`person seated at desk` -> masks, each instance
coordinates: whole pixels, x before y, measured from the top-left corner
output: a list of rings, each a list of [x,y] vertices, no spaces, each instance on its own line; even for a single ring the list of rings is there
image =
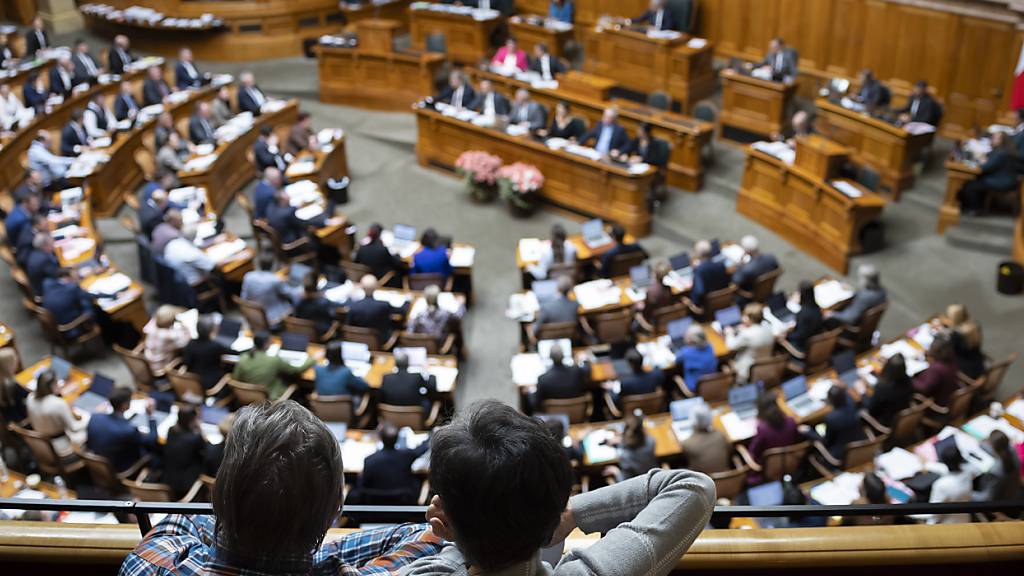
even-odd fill
[[[291,127],[285,147],[285,154],[295,157],[301,152],[307,150],[315,151],[318,147],[316,136],[312,128],[312,116],[307,112],[299,112],[296,123]]]
[[[253,153],[257,170],[262,171],[271,166],[275,167],[283,173],[288,168],[288,163],[285,158],[281,153],[279,146],[279,140],[277,134],[273,132],[273,127],[268,124],[260,127],[259,135],[256,141],[253,145]]]
[[[654,323],[656,312],[662,309],[673,305],[678,301],[670,288],[664,284],[664,280],[671,270],[669,263],[660,259],[654,266],[654,281],[647,288],[644,301],[637,303],[636,307],[642,314],[644,319],[649,323]]]
[[[49,96],[48,91],[41,75],[37,73],[31,73],[27,77],[22,89],[23,97],[23,101],[26,107],[31,108],[37,114],[42,114],[45,110],[47,101]]]
[[[107,107],[105,103],[105,96],[101,93],[96,93],[88,104],[83,114],[83,125],[86,133],[89,139],[94,139],[106,137],[114,129],[115,119],[113,114]]]
[[[550,0],[548,6],[548,18],[562,22],[572,24],[574,21],[574,0]]]
[[[138,217],[141,234],[147,239],[152,240],[153,234],[158,226],[165,221],[165,215],[170,208],[170,204],[167,193],[163,188],[157,188],[150,193],[150,197],[144,201],[138,212]]]
[[[860,88],[853,98],[857,102],[863,105],[868,112],[888,105],[888,91],[885,87],[875,76],[871,69],[866,68],[860,71],[859,76]]]
[[[741,383],[748,382],[751,367],[760,359],[771,356],[776,341],[770,327],[763,323],[763,313],[764,305],[752,301],[744,306],[740,325],[736,327],[724,327],[726,347],[734,354],[733,364],[735,368],[737,381]]]
[[[215,130],[213,126],[211,106],[208,102],[199,102],[196,106],[195,112],[191,117],[188,124],[190,141],[195,145],[208,144],[216,144],[216,137]]]
[[[639,17],[625,20],[627,25],[644,23],[648,25],[649,29],[657,31],[670,30],[677,30],[679,29],[672,11],[667,8],[664,0],[650,0],[649,8]]]
[[[260,305],[263,309],[271,326],[277,326],[284,317],[290,313],[295,303],[301,296],[297,288],[292,287],[287,281],[273,271],[274,263],[273,253],[265,252],[256,259],[256,268],[246,273],[243,278],[240,297],[244,300]]]
[[[560,276],[557,280],[557,285],[559,296],[541,303],[537,313],[535,326],[539,327],[548,324],[577,322],[579,314],[579,304],[568,296],[573,291],[573,279],[568,276]]]
[[[135,97],[133,87],[131,81],[121,81],[119,93],[115,100],[113,109],[115,118],[119,121],[128,120],[134,121],[141,107]]]
[[[691,417],[693,421],[693,431],[691,436],[682,443],[682,453],[685,455],[688,469],[707,474],[712,474],[729,470],[732,466],[730,459],[733,449],[727,438],[712,425],[713,421],[711,411],[707,404],[699,404],[693,410]]]
[[[667,142],[658,138],[654,138],[650,133],[651,125],[645,122],[639,125],[636,138],[632,139],[621,151],[618,158],[622,161],[632,163],[646,163],[657,168],[664,168],[668,165],[670,150]]]
[[[897,414],[911,406],[913,399],[914,389],[912,379],[907,375],[905,359],[900,352],[890,357],[883,366],[875,384],[873,392],[870,396],[862,395],[864,407],[870,416],[884,426],[888,427],[892,425]],[[858,387],[866,393],[866,385],[859,382]]]
[[[53,316],[53,320],[59,325],[68,325],[84,316],[91,320],[67,332],[66,337],[73,338],[83,333],[88,328],[95,317],[94,304],[94,296],[80,287],[76,280],[74,272],[69,268],[61,268],[56,277],[44,279],[43,286],[42,306]]]
[[[187,344],[182,351],[182,363],[188,372],[197,375],[204,390],[210,390],[218,383],[225,373],[222,357],[232,353],[231,349],[213,338],[216,327],[216,321],[209,315],[199,316],[196,326],[196,337]]]
[[[427,374],[425,370],[422,374],[410,372],[408,356],[404,352],[398,351],[394,353],[395,372],[383,376],[377,398],[379,403],[396,406],[422,406],[425,411],[430,411],[433,396],[437,394],[436,379],[433,375]]]
[[[940,476],[932,485],[929,498],[929,503],[959,502],[970,502],[972,498],[973,479],[971,471],[963,466],[965,462],[955,442],[942,445],[938,452],[938,462],[944,465],[948,472]],[[970,514],[947,514],[945,515],[932,515],[927,519],[928,524],[966,523],[970,522]]]
[[[645,249],[638,243],[626,243],[626,230],[620,224],[614,224],[611,231],[611,235],[614,245],[600,256],[600,270],[603,277],[608,278],[612,269],[612,265],[616,256],[629,253],[640,252],[646,259],[648,255]]]
[[[28,245],[31,249],[31,241],[35,234],[32,230],[35,216],[42,214],[41,207],[41,199],[38,194],[30,193],[21,195],[15,198],[16,204],[6,215],[5,226],[7,242],[16,248],[16,252],[21,252],[26,236],[29,240]],[[39,173],[30,170],[26,180],[33,178],[33,174],[40,178]],[[26,254],[18,256],[28,256]]]
[[[929,92],[928,83],[924,80],[920,80],[915,83],[910,96],[907,101],[906,106],[895,111],[899,116],[900,121],[904,123],[915,122],[920,122],[936,126],[941,122],[942,112],[942,107]]]
[[[413,262],[410,270],[411,274],[440,274],[446,279],[452,274],[453,269],[450,263],[447,246],[442,243],[436,231],[432,228],[427,228],[422,235],[420,243],[422,248],[413,256]]]
[[[162,305],[155,311],[152,322],[143,329],[145,339],[144,348],[144,355],[153,373],[163,373],[168,365],[192,339],[187,327],[176,318],[177,310],[171,305]]]
[[[758,67],[770,71],[773,81],[781,81],[786,83],[790,83],[795,80],[798,72],[798,54],[796,50],[787,47],[784,40],[780,37],[775,37],[770,41],[768,50],[765,57],[760,63]]]
[[[26,127],[31,123],[35,116],[35,109],[26,107],[12,92],[9,84],[2,84],[0,87],[0,131],[14,131]]]
[[[80,446],[86,442],[87,436],[86,429],[88,422],[80,417],[71,407],[70,403],[60,395],[60,383],[52,369],[47,368],[36,377],[36,390],[26,401],[26,411],[32,430],[49,438],[58,456],[64,458],[72,456],[74,446]]]
[[[568,240],[565,228],[560,224],[556,224],[552,226],[550,241],[542,244],[540,254],[537,262],[527,266],[527,270],[535,280],[544,280],[549,278],[551,266],[576,262],[576,245]]]
[[[718,359],[713,348],[709,343],[703,327],[695,324],[690,326],[684,336],[684,344],[676,353],[676,364],[682,366],[681,370],[684,382],[691,392],[697,393],[697,385],[701,377],[716,373],[719,368]]]
[[[31,28],[24,33],[26,43],[25,58],[29,60],[35,58],[39,50],[45,49],[53,47],[48,34],[45,29],[44,21],[41,16],[37,15],[32,20]]]
[[[560,59],[551,55],[548,46],[542,42],[535,44],[533,50],[534,56],[529,65],[529,70],[533,71],[540,75],[543,80],[553,80],[556,76],[566,72],[566,66]]]
[[[546,124],[547,116],[547,112],[542,105],[532,100],[529,92],[526,88],[521,88],[516,91],[509,116],[510,123],[526,126],[531,130],[537,130],[543,128]]]
[[[204,280],[209,280],[208,276],[216,267],[216,263],[200,248],[195,243],[197,232],[196,224],[188,224],[181,230],[181,235],[173,239],[166,245],[163,256],[169,266],[181,273],[188,284],[194,286]]]
[[[354,301],[350,301],[346,320],[348,325],[372,329],[376,331],[381,342],[385,342],[390,339],[393,327],[392,322],[392,315],[404,311],[392,306],[387,302],[375,299],[373,295],[378,286],[377,278],[372,275],[366,275],[359,281],[364,295],[362,299]]]
[[[1017,160],[1015,153],[1009,142],[1007,135],[1002,132],[995,132],[991,137],[992,150],[988,154],[980,167],[981,173],[976,179],[965,183],[958,194],[961,210],[965,215],[979,215],[984,209],[990,195],[995,194],[1016,191],[1018,186],[1018,179],[1016,166]]]
[[[955,361],[959,371],[973,380],[979,379],[985,371],[986,365],[986,358],[981,348],[982,340],[981,328],[975,321],[971,319],[965,306],[958,304],[953,304],[947,307],[946,318],[949,324],[950,336],[954,350]]]
[[[266,218],[267,208],[272,204],[277,193],[282,190],[283,180],[282,172],[277,168],[273,166],[268,166],[262,171],[263,177],[254,188],[253,197],[253,204],[254,216],[257,220]]]
[[[40,130],[31,144],[28,151],[28,159],[30,169],[37,171],[41,174],[43,188],[47,190],[58,190],[66,188],[65,174],[76,159],[65,156],[59,156],[50,152],[51,142],[51,137],[49,132],[45,130]]]
[[[84,148],[89,147],[90,139],[85,130],[83,123],[83,119],[84,115],[82,109],[76,109],[71,112],[70,120],[63,128],[61,132],[60,152],[61,156],[70,157],[76,156],[82,152]]]
[[[492,81],[484,79],[480,83],[480,91],[476,93],[470,108],[488,117],[507,116],[510,110],[510,104],[507,98],[503,95],[494,91]]]
[[[238,381],[250,384],[262,386],[266,389],[269,400],[274,401],[281,397],[287,388],[283,379],[297,377],[314,365],[317,361],[311,357],[298,367],[276,356],[272,356],[267,353],[271,338],[267,332],[257,332],[253,337],[253,349],[241,355],[232,373],[232,378]]]
[[[73,81],[75,85],[82,84],[95,84],[99,76],[102,72],[98,63],[90,53],[89,46],[85,40],[80,38],[75,41],[75,49],[72,57],[74,74],[73,75]]]
[[[927,353],[928,367],[914,377],[913,384],[914,390],[931,399],[937,405],[941,407],[948,407],[950,398],[960,387],[954,355],[953,346],[949,336],[940,333],[934,337]]]
[[[994,465],[984,474],[978,480],[979,489],[972,494],[972,500],[979,502],[996,502],[1019,501],[1024,493],[1021,476],[1021,462],[1007,435],[1001,430],[996,429],[992,431],[986,441],[981,444],[982,448],[994,457]]]
[[[112,413],[101,413],[93,414],[88,422],[86,447],[92,452],[109,460],[117,472],[124,472],[149,452],[154,452],[158,447],[158,436],[157,423],[154,417],[155,405],[153,399],[146,399],[145,406],[148,423],[148,433],[144,434],[125,415],[131,404],[132,392],[129,388],[118,386],[111,393],[108,399],[113,409]]]
[[[41,173],[37,170],[30,168],[25,172],[25,176],[21,184],[16,187],[13,192],[13,200],[20,203],[24,197],[35,196],[38,203],[35,212],[44,214],[57,209],[50,202],[48,197],[44,192],[43,177]]]
[[[448,104],[458,109],[468,108],[472,108],[476,100],[476,93],[463,71],[455,70],[449,74],[448,86],[438,95],[437,101]]]
[[[28,418],[26,403],[29,396],[29,391],[18,383],[16,376],[19,362],[18,353],[11,347],[0,348],[0,424],[6,426],[10,423],[19,424]]]
[[[147,71],[147,76],[143,83],[143,101],[145,106],[150,106],[163,103],[166,98],[171,94],[171,90],[163,76],[162,69],[157,66],[151,66]]]
[[[570,114],[570,104],[563,100],[556,102],[554,117],[548,129],[539,131],[538,134],[544,138],[560,138],[575,141],[582,137],[586,131],[586,126],[583,120]]]
[[[752,291],[756,280],[761,276],[777,269],[779,265],[777,259],[773,254],[761,252],[758,239],[752,235],[746,235],[741,239],[740,244],[744,251],[743,259],[732,275],[732,281],[738,288],[748,292]]]
[[[365,238],[361,241],[354,258],[354,262],[368,267],[373,275],[379,279],[391,272],[395,272],[396,279],[405,266],[399,257],[390,252],[381,239],[382,227],[379,223],[373,223],[368,228]]]
[[[866,439],[866,435],[859,419],[858,406],[849,395],[845,387],[838,385],[833,385],[829,390],[827,398],[831,411],[824,417],[825,433],[821,439],[823,444],[832,457],[840,461],[844,459],[846,447],[848,444]],[[812,428],[808,427],[806,432],[811,435],[816,435]]]
[[[296,208],[291,206],[289,202],[289,197],[286,191],[282,189],[275,194],[275,202],[269,205],[267,209],[266,219],[268,223],[276,232],[282,244],[290,244],[308,235],[312,228],[322,226],[327,217],[323,214],[311,220],[305,221],[296,216]]]
[[[157,118],[157,124],[154,133],[155,146],[159,149],[167,139],[171,133],[178,133],[179,137],[185,138],[177,129],[175,125],[173,116],[168,112],[164,110]],[[189,141],[190,152],[192,150],[193,144]]]
[[[454,325],[460,317],[438,306],[438,299],[441,293],[441,288],[434,284],[425,287],[423,291],[423,297],[426,305],[424,310],[415,316],[410,315],[407,326],[407,331],[414,334],[424,334],[433,337],[440,346],[449,335],[456,329]]]
[[[605,467],[604,476],[614,478],[616,482],[620,482],[643,475],[652,470],[658,468],[655,439],[645,431],[643,411],[638,409],[625,416],[623,430],[619,439],[611,441],[616,444],[618,461],[618,465]]]
[[[259,116],[263,105],[269,100],[256,83],[252,72],[244,71],[239,76],[239,81],[240,85],[237,94],[237,109],[241,112],[250,112],[255,116]]]
[[[304,278],[304,294],[302,298],[296,305],[292,313],[295,318],[313,321],[318,334],[324,335],[330,331],[334,321],[336,306],[324,296],[318,287],[318,278],[316,274],[311,272]]]
[[[315,369],[314,389],[320,397],[345,396],[353,396],[353,403],[357,404],[362,395],[369,392],[370,388],[363,378],[355,375],[350,368],[346,366],[342,352],[342,345],[340,341],[333,341],[327,344],[325,352],[326,365],[318,365]]]
[[[750,440],[748,448],[751,455],[756,463],[763,464],[762,455],[769,449],[789,446],[803,441],[804,437],[800,434],[797,424],[793,418],[784,414],[778,403],[777,392],[773,390],[762,394],[757,401],[757,419],[755,436]],[[749,484],[755,484],[760,483],[760,477],[751,475]]]
[[[18,65],[18,59],[10,44],[9,37],[7,33],[0,32],[0,68],[10,68]]]
[[[621,409],[623,400],[625,397],[655,393],[664,386],[664,376],[660,369],[655,368],[650,371],[644,371],[644,357],[634,348],[630,348],[624,356],[631,369],[631,374],[620,376],[620,388],[618,393],[612,393],[613,402]]]
[[[200,73],[194,63],[192,51],[186,47],[179,50],[179,60],[175,68],[175,85],[178,90],[193,89],[199,89],[210,80],[209,74]]]
[[[839,326],[858,325],[864,313],[870,309],[887,302],[887,294],[880,282],[880,274],[876,267],[870,264],[863,264],[858,267],[857,275],[859,288],[854,294],[850,303],[840,311],[827,314],[826,319],[826,326]]]
[[[49,93],[53,95],[60,96],[66,100],[70,97],[75,86],[74,81],[74,69],[69,55],[64,55],[59,56],[55,65],[50,69],[49,76]]]
[[[168,430],[165,444],[162,448],[163,473],[161,477],[161,482],[170,486],[175,498],[179,499],[185,496],[204,470],[205,455],[208,445],[200,429],[197,408],[187,405],[179,408],[176,424]]]
[[[365,459],[363,469],[357,480],[355,488],[347,501],[372,504],[415,505],[418,500],[420,489],[420,481],[412,470],[413,463],[429,449],[430,441],[424,441],[416,449],[396,448],[400,432],[392,423],[384,422],[377,428],[382,448]]]
[[[774,133],[771,136],[774,141],[784,141],[791,147],[795,149],[797,141],[800,137],[808,136],[816,133],[813,124],[812,116],[807,111],[799,110],[792,115],[788,129],[785,133]]]
[[[225,124],[235,115],[230,98],[230,88],[226,85],[219,88],[216,96],[212,102],[212,118],[215,129]]]
[[[518,47],[517,39],[510,36],[506,40],[504,45],[497,50],[491,61],[491,65],[492,69],[507,71],[526,71],[528,67],[528,62],[526,53]]]
[[[593,141],[593,147],[605,157],[616,157],[629,143],[628,135],[625,129],[617,123],[618,113],[615,108],[605,108],[602,117],[602,121],[581,137],[579,143],[584,146],[588,146]]]
[[[185,168],[185,161],[189,158],[190,152],[188,146],[179,136],[176,132],[171,132],[165,142],[157,151],[156,158],[157,169],[163,173],[172,175],[177,183],[177,174]]]
[[[54,242],[51,234],[45,233],[36,235],[33,240],[33,249],[25,260],[25,271],[34,295],[44,295],[44,284],[47,279],[54,279],[58,277],[61,268],[54,250]]]
[[[884,481],[875,472],[865,472],[860,489],[860,497],[853,501],[852,505],[889,505],[890,501]],[[843,525],[864,526],[891,525],[896,522],[897,518],[888,514],[883,516],[858,516],[843,518]]]
[[[696,261],[693,270],[693,281],[690,296],[691,301],[698,306],[703,307],[705,303],[705,297],[709,294],[728,287],[731,280],[726,268],[724,261],[715,259],[712,254],[711,245],[707,240],[700,240],[695,244],[694,253]]]
[[[184,225],[182,213],[179,209],[170,206],[164,213],[163,221],[154,228],[151,237],[151,248],[154,254],[159,255],[163,255],[168,243],[174,239],[180,237]]]
[[[131,52],[129,39],[126,35],[120,34],[115,36],[113,43],[108,53],[108,68],[111,74],[122,75],[127,71],[132,63],[135,59]]]
[[[542,412],[544,401],[552,399],[568,399],[580,397],[586,394],[590,382],[589,371],[589,365],[577,366],[569,357],[567,366],[563,351],[560,346],[553,346],[550,351],[551,367],[543,374],[538,377],[536,389],[531,396],[531,403],[534,412]]]

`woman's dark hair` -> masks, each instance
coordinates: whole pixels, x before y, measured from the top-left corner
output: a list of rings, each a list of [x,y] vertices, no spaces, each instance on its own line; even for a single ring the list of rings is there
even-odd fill
[[[567,237],[566,229],[560,224],[555,224],[551,230],[551,246],[553,257],[553,261],[556,263],[563,263],[565,260],[565,244]]]
[[[625,355],[625,359],[630,366],[634,374],[638,375],[643,373],[643,356],[634,348],[630,348]]]
[[[912,385],[912,381],[906,372],[906,365],[905,358],[902,353],[896,353],[887,360],[883,366],[877,383],[888,383],[895,388],[901,389]]]
[[[468,564],[479,566],[483,571],[496,571],[529,559],[550,541],[567,504],[573,481],[573,474],[569,460],[561,444],[537,421],[500,402],[491,400],[476,403],[463,410],[451,423],[435,431],[431,445],[430,484],[439,496],[457,540],[457,544]]]
[[[817,308],[819,307],[816,301],[814,291],[814,285],[811,281],[800,281],[799,288],[800,307],[806,307]]]
[[[863,480],[864,495],[869,504],[888,504],[888,498],[886,492],[886,488],[884,483],[878,475],[874,473],[865,473]]]
[[[342,502],[343,468],[339,444],[328,428],[319,419],[297,403],[290,401],[255,404],[242,409],[226,441],[223,461],[218,471],[212,501],[216,518],[218,543],[239,559],[239,568],[259,569],[279,565],[283,560],[309,555],[319,548],[326,532],[338,516]]]
[[[988,441],[993,450],[994,454],[1002,461],[1003,473],[1007,475],[1014,474],[1018,474],[1015,457],[1012,451],[1008,436],[1002,431],[997,429],[991,432]]]
[[[846,405],[848,400],[846,391],[843,387],[834,385],[829,390],[827,394],[827,398],[830,405],[835,409],[841,408]]]
[[[422,235],[421,239],[421,243],[424,247],[432,249],[437,247],[438,239],[438,235],[434,228],[431,227],[426,229]]]
[[[55,372],[51,369],[46,369],[37,376],[36,381],[35,398],[40,400],[53,393],[53,387],[57,380]]]
[[[759,397],[757,403],[757,418],[765,422],[775,429],[781,429],[785,421],[785,416],[777,404],[776,392],[768,392]]]
[[[173,429],[178,433],[184,433],[196,430],[197,412],[195,408],[190,406],[184,406],[179,409],[176,423]]]
[[[644,420],[642,412],[638,410],[626,416],[623,430],[622,445],[629,449],[638,449],[642,447],[646,444],[647,438],[644,426]]]
[[[326,347],[325,356],[327,361],[330,366],[345,366],[344,359],[342,353],[342,344],[338,341],[329,342]]]

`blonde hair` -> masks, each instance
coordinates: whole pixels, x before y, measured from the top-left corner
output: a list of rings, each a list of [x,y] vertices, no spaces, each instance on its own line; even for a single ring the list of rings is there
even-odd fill
[[[973,350],[981,347],[982,337],[980,326],[973,321],[967,320],[958,326],[957,329],[966,347]]]
[[[12,348],[6,347],[4,348],[0,348],[0,382],[10,379],[15,377],[18,365],[18,359],[16,351]]]
[[[746,305],[743,310],[743,314],[748,317],[753,324],[760,324],[763,320],[763,306],[759,303],[754,302]]]
[[[953,326],[957,327],[963,324],[969,320],[969,314],[965,306],[961,304],[950,304],[947,308],[946,313],[946,317]]]
[[[175,308],[169,305],[162,305],[156,310],[155,317],[155,323],[158,328],[169,328],[174,325],[176,318],[176,312]]]

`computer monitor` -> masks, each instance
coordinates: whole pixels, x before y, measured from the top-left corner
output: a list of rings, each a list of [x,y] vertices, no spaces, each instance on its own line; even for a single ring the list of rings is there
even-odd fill
[[[58,380],[66,380],[70,373],[72,365],[68,361],[58,356],[52,356],[50,363],[50,368]]]
[[[673,271],[680,271],[691,267],[691,259],[689,253],[685,251],[681,253],[671,257],[669,261]]]
[[[682,343],[687,332],[694,321],[692,317],[685,317],[670,321],[666,326],[667,332],[673,343]]]
[[[558,295],[558,280],[553,279],[549,280],[542,280],[534,281],[531,286],[531,289],[537,299],[541,303],[555,299]]]
[[[782,386],[783,393],[786,400],[791,400],[802,395],[807,392],[806,376],[800,375],[789,380],[783,383]]]
[[[782,504],[784,499],[784,493],[783,486],[781,481],[776,481],[749,488],[747,494],[750,505],[759,507],[768,506],[778,506]]]
[[[677,400],[670,403],[670,412],[673,421],[685,421],[690,419],[695,408],[700,405],[705,403],[703,398],[697,397]]]
[[[307,335],[288,332],[281,333],[281,349],[284,350],[296,352],[306,352],[309,344],[309,338]]]
[[[597,241],[602,239],[605,234],[603,221],[600,219],[594,219],[584,222],[581,228],[582,234],[585,240]]]
[[[646,264],[642,264],[630,268],[630,277],[633,288],[645,288],[651,285],[653,281],[650,267]]]
[[[402,224],[396,224],[393,229],[393,233],[395,240],[408,242],[415,241],[417,231],[416,227]]]
[[[719,325],[723,328],[736,325],[740,323],[742,317],[740,309],[738,305],[734,305],[727,308],[719,310],[715,312],[715,318]]]
[[[841,380],[849,386],[851,386],[856,383],[858,377],[854,350],[846,350],[832,356],[832,361],[833,367]]]

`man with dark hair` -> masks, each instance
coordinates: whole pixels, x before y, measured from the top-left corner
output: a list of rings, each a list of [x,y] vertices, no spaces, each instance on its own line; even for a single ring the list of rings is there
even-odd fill
[[[396,372],[384,375],[378,393],[378,401],[382,404],[401,406],[422,406],[425,410],[429,410],[432,402],[430,397],[437,393],[436,379],[434,375],[419,374],[409,371],[409,358],[404,352],[396,351],[394,357]]]
[[[94,318],[94,296],[80,287],[76,281],[72,270],[68,268],[62,268],[55,279],[48,278],[43,280],[43,297],[42,304],[52,315],[55,322],[59,325],[68,325],[83,316]],[[88,322],[73,329],[67,333],[67,337],[72,338],[85,332],[89,327]]]
[[[350,503],[357,502],[367,504],[396,505],[414,505],[417,501],[420,487],[420,483],[412,470],[412,464],[429,449],[429,441],[424,441],[416,449],[398,448],[399,430],[392,424],[385,422],[377,429],[383,449],[366,458],[363,470],[359,477],[357,487],[351,498]]]
[[[60,152],[62,156],[69,157],[74,157],[81,153],[83,147],[88,146],[90,141],[83,123],[84,114],[81,109],[76,109],[71,112],[71,116],[68,123],[64,127],[61,133]]]
[[[539,422],[495,401],[486,401],[471,406],[456,417],[452,423],[436,431],[432,440],[430,483],[436,494],[427,513],[434,535],[455,542],[436,556],[418,560],[402,573],[411,576],[513,574],[582,575],[635,575],[662,576],[668,574],[708,521],[715,502],[715,486],[704,474],[682,470],[653,470],[637,478],[569,498],[573,481],[572,468],[560,442]],[[571,551],[554,569],[540,561],[539,549],[552,543],[558,544],[574,529],[607,534],[589,547]]]
[[[405,524],[372,530],[364,530],[324,544],[325,534],[337,519],[342,505],[343,465],[339,444],[325,424],[293,401],[272,404],[259,404],[242,409],[228,436],[212,499],[214,516],[170,515],[154,528],[121,565],[120,576],[146,576],[164,574],[191,576],[222,574],[245,576],[288,574],[351,576],[392,573],[418,558],[438,553],[442,542],[422,524]]]
[[[274,132],[272,126],[265,125],[260,128],[258,139],[253,145],[253,151],[256,165],[258,170],[262,171],[269,167],[275,167],[283,173],[287,170],[288,164],[280,150],[278,137]]]
[[[626,254],[634,252],[641,252],[647,258],[647,251],[638,243],[630,243],[626,242],[626,231],[620,224],[614,224],[612,228],[611,235],[614,241],[614,246],[604,253],[600,259],[600,265],[602,276],[608,277],[615,257],[621,254]]]
[[[400,258],[390,252],[381,239],[382,229],[381,224],[375,223],[369,226],[365,237],[356,253],[354,262],[368,267],[376,278],[382,278],[390,272],[399,272],[403,266]]]
[[[643,356],[634,348],[630,348],[625,355],[625,360],[630,364],[630,374],[617,375],[621,383],[619,392],[611,394],[615,402],[620,408],[623,397],[654,393],[664,385],[664,376],[661,370],[656,367],[649,371],[645,371]]]
[[[536,389],[532,396],[532,403],[535,411],[543,411],[543,401],[550,399],[567,399],[579,397],[586,393],[590,381],[589,377],[590,367],[586,364],[582,367],[575,365],[572,361],[567,365],[564,361],[564,352],[560,346],[552,346],[550,353],[550,358],[552,365],[545,373],[538,377]]]
[[[113,411],[108,414],[93,414],[87,427],[87,439],[86,447],[91,451],[110,460],[114,468],[119,472],[127,470],[149,451],[155,449],[158,441],[156,420],[153,416],[155,406],[151,399],[146,400],[146,409],[149,432],[143,435],[131,420],[125,418],[125,413],[130,407],[132,392],[128,387],[116,387],[108,397]]]
[[[281,171],[275,167],[271,166],[263,170],[263,177],[256,185],[253,192],[253,208],[255,218],[262,219],[266,217],[267,209],[274,201],[276,193],[282,188],[283,180]]]
[[[257,332],[253,337],[253,349],[241,355],[232,373],[232,378],[241,382],[258,385],[265,387],[269,400],[277,400],[286,392],[285,378],[294,377],[300,375],[316,363],[315,359],[309,358],[302,364],[294,365],[275,355],[266,353],[270,343],[270,335],[265,332]]]
[[[262,307],[270,324],[276,326],[288,315],[301,296],[301,288],[290,286],[286,280],[274,273],[274,255],[270,252],[264,252],[256,260],[256,269],[246,273],[243,278],[240,296],[244,300],[258,304]]]

